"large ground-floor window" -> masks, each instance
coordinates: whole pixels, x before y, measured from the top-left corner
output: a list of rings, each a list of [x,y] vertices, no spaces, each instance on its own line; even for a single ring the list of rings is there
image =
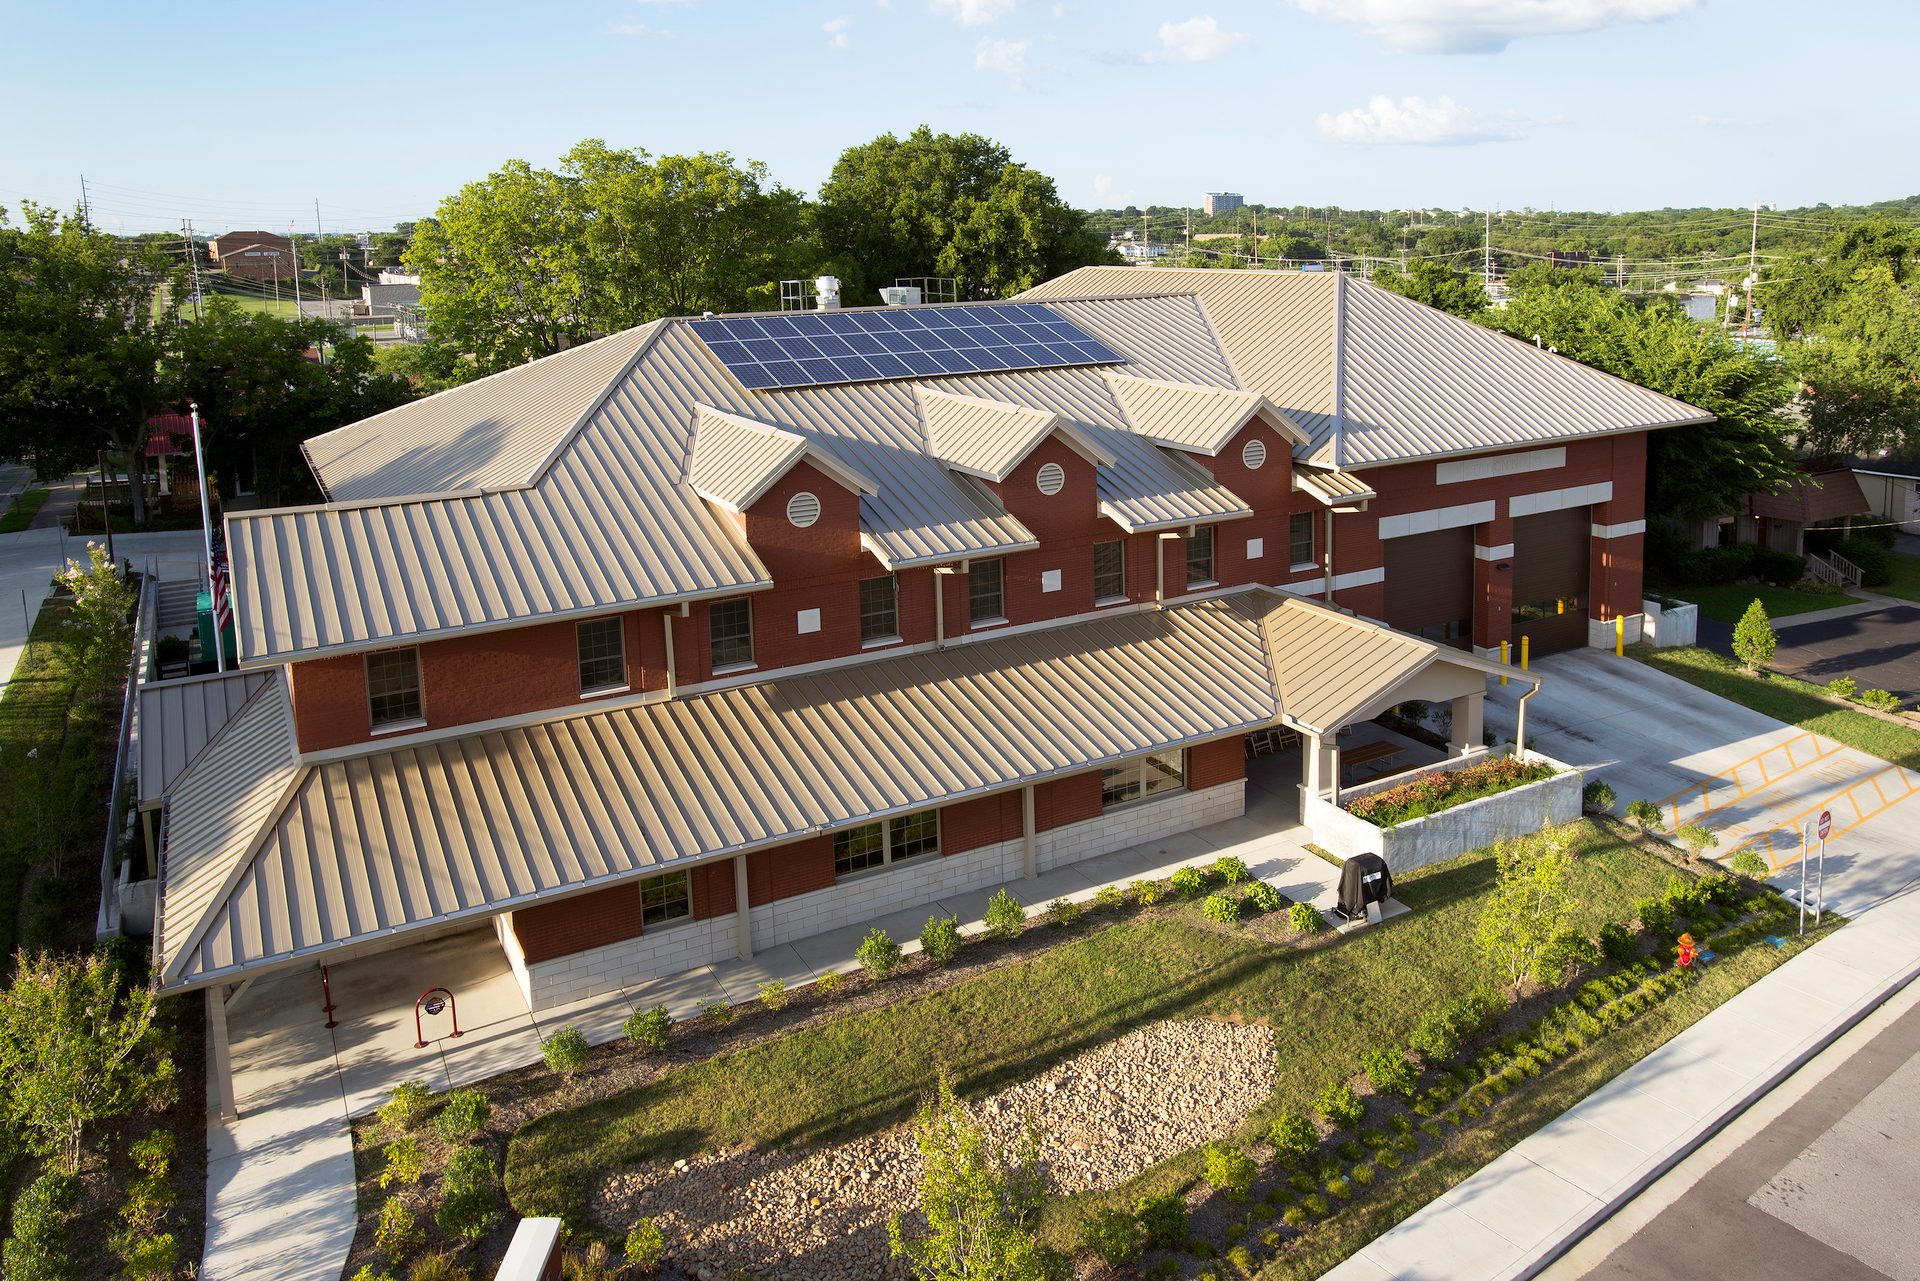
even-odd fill
[[[841,876],[883,867],[937,853],[939,849],[939,810],[928,810],[919,813],[842,830],[834,836],[835,874]]]
[[[1102,769],[1102,793],[1103,811],[1182,789],[1184,785],[1183,753],[1178,750],[1156,753]]]

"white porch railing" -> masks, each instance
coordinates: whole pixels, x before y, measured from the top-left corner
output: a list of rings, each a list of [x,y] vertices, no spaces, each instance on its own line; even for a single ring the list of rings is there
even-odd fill
[[[1806,557],[1808,576],[1817,581],[1845,588],[1857,588],[1862,584],[1863,574],[1859,567],[1836,552],[1825,555],[1809,552]]]

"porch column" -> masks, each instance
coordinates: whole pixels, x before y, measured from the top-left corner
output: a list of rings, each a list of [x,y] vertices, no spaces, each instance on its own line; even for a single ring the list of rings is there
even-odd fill
[[[1450,753],[1455,756],[1464,756],[1482,745],[1484,733],[1484,692],[1475,691],[1452,699],[1450,703],[1451,717]]]
[[[1023,857],[1023,876],[1030,881],[1038,876],[1035,793],[1033,785],[1029,784],[1022,789]]]
[[[234,1092],[226,1006],[227,998],[225,985],[216,985],[205,990],[209,1026],[207,1072],[210,1104],[217,1118],[230,1121],[238,1119],[237,1099]]]
[[[1337,786],[1337,739],[1327,740],[1316,735],[1306,734],[1302,738],[1305,767],[1305,785],[1309,795],[1323,799]]]
[[[735,856],[732,860],[736,903],[736,948],[738,960],[749,961],[753,955],[753,949],[747,865],[745,854]]]

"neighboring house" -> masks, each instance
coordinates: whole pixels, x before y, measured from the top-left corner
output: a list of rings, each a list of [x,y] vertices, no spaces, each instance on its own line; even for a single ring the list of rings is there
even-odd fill
[[[1616,616],[1639,628],[1645,432],[1707,414],[1340,274],[1087,267],[1007,302],[662,320],[424,399],[306,442],[327,505],[228,516],[241,685],[194,695],[190,730],[141,729],[165,759],[142,765],[142,799],[163,847],[155,957],[161,989],[219,991],[261,973],[393,948],[462,927],[492,929],[534,1012],[1241,814],[1247,733],[1281,725],[1301,734],[1304,786],[1335,794],[1338,731],[1408,699],[1451,704],[1456,753],[1480,751],[1482,702],[1500,642],[1530,635],[1536,652],[1611,641]]]
[[[261,281],[292,280],[297,266],[293,246],[288,237],[265,231],[235,231],[212,238],[208,243],[211,261],[227,275]]]
[[[361,285],[361,315],[392,316],[399,307],[418,307],[421,292],[417,283],[369,283]]]
[[[1907,533],[1920,533],[1920,458],[1885,456],[1879,458],[1851,459],[1847,463],[1861,489],[1869,511],[1881,520],[1899,524]]]
[[[1699,548],[1743,544],[1804,556],[1806,531],[1810,526],[1831,524],[1872,510],[1855,473],[1844,466],[1827,466],[1809,472],[1805,477],[1777,494],[1748,494],[1739,512],[1709,519],[1694,527],[1694,542]]]

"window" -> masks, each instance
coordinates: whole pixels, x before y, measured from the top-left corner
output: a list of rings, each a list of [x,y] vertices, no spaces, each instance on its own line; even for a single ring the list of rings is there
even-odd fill
[[[928,810],[907,816],[846,829],[834,835],[835,876],[842,876],[887,866],[935,853],[939,850],[939,815],[937,810]]]
[[[860,634],[862,642],[898,638],[897,578],[890,575],[863,580],[859,584]]]
[[[417,648],[405,648],[371,654],[366,657],[366,671],[371,727],[376,729],[418,722],[423,718],[421,687]]]
[[[1294,567],[1308,566],[1314,563],[1314,515],[1311,511],[1289,515],[1289,564]]]
[[[624,649],[624,620],[618,616],[580,622],[577,626],[577,638],[580,690],[582,694],[624,687],[627,683]]]
[[[969,621],[975,625],[1004,618],[1003,581],[1003,561],[996,559],[972,562],[969,571]]]
[[[752,664],[754,660],[751,601],[745,596],[715,603],[709,607],[709,631],[712,669],[717,673],[723,669]]]
[[[690,918],[691,911],[689,874],[684,870],[642,880],[640,884],[643,929]]]
[[[1154,754],[1102,769],[1102,809],[1109,809],[1182,789],[1184,785],[1183,754],[1178,750]]]
[[[1199,527],[1187,540],[1187,582],[1189,587],[1215,582],[1214,565],[1214,531],[1212,527]]]
[[[1094,587],[1096,601],[1126,597],[1125,564],[1125,544],[1123,540],[1095,543],[1093,551]]]

